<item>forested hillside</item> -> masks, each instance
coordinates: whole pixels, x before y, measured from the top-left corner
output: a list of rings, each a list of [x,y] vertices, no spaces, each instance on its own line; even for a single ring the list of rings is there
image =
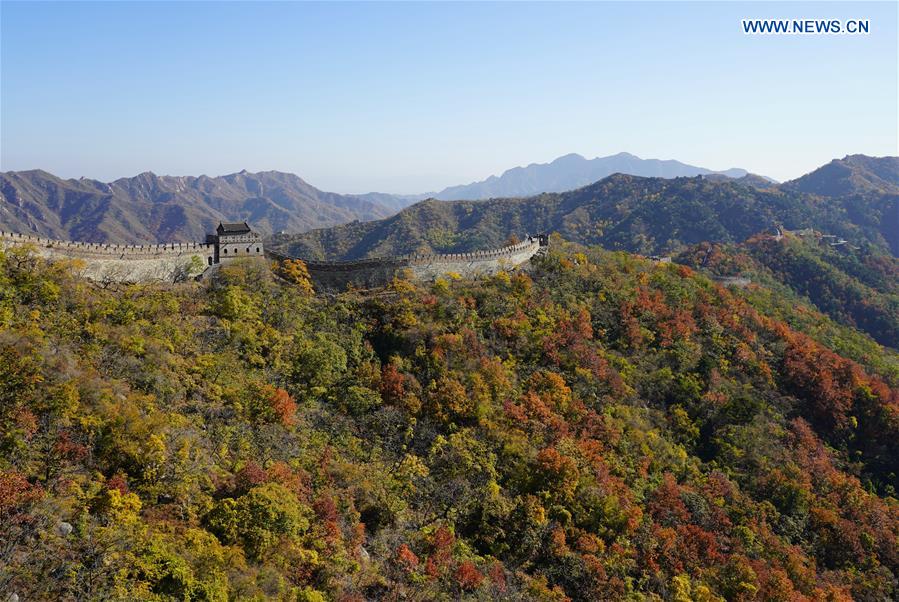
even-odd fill
[[[280,271],[295,284],[276,279],[265,267],[229,266],[215,280],[172,287],[130,286],[102,289],[73,277],[65,264],[48,265],[19,250],[0,253],[0,589],[23,600],[350,600],[385,599],[434,600],[885,600],[897,597],[899,384],[871,340],[829,321],[806,304],[767,300],[763,287],[727,290],[686,266],[657,264],[622,253],[584,249],[557,241],[530,272],[420,285],[401,280],[374,296],[313,297],[299,265]],[[844,345],[854,360],[833,351]]]
[[[671,253],[702,242],[741,242],[755,234],[772,230],[777,224],[789,229],[814,228],[849,239],[856,244],[864,242],[899,253],[899,195],[869,193],[843,197],[821,197],[789,189],[759,189],[756,183],[702,178],[645,178],[618,174],[577,190],[526,198],[465,202],[424,201],[382,220],[344,225],[297,235],[278,236],[271,241],[275,247],[305,259],[351,259],[416,252],[462,252],[499,246],[512,235],[558,232],[569,241],[650,255]]]
[[[699,245],[683,253],[677,260],[695,268],[701,267],[716,276],[744,276],[771,288],[779,284],[786,286],[777,289],[778,294],[788,296],[792,293],[809,299],[814,306],[837,321],[867,333],[881,344],[899,349],[899,260],[875,247],[858,248],[834,237],[815,232],[792,234],[780,239],[768,236],[757,236],[740,245]]]
[[[899,194],[899,157],[874,157],[859,154],[846,156],[842,159],[835,159],[829,163],[797,179],[784,183],[784,187],[822,196],[831,197],[870,193],[879,194]]]

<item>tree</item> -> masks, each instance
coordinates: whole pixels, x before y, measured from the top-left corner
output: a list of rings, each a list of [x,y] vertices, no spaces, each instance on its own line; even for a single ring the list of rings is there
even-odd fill
[[[266,483],[252,488],[248,493],[236,499],[226,498],[216,503],[205,519],[208,528],[226,543],[241,542],[250,557],[259,560],[281,538],[293,539],[306,532],[310,525],[309,518],[312,514],[312,509],[300,502],[292,492],[279,483]]]
[[[312,295],[314,291],[312,281],[305,263],[299,259],[287,259],[282,261],[276,262],[275,273],[284,280],[296,286],[304,295]]]
[[[180,263],[175,267],[172,278],[173,283],[179,283],[187,281],[191,277],[202,273],[205,269],[206,265],[202,259],[196,255],[192,255],[188,263]]]

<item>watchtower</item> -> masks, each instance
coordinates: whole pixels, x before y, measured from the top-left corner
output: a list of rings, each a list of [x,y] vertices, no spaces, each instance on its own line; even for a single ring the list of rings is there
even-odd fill
[[[207,235],[207,243],[214,245],[214,263],[225,263],[231,260],[254,257],[264,257],[262,237],[251,229],[246,221],[230,223],[221,222],[216,229],[216,233]]]

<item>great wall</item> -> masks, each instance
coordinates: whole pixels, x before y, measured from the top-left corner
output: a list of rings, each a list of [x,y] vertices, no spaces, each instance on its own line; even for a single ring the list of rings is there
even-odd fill
[[[95,281],[127,283],[144,282],[178,282],[207,275],[223,264],[234,260],[266,258],[277,261],[294,258],[287,255],[264,249],[261,239],[246,223],[238,224],[220,224],[216,233],[208,236],[206,243],[175,243],[148,245],[124,245],[67,241],[0,231],[0,247],[28,247],[39,256],[49,259],[79,259],[81,276]],[[496,249],[456,254],[417,254],[350,261],[305,261],[310,275],[317,290],[338,291],[349,287],[366,289],[384,286],[399,274],[424,281],[452,274],[469,277],[493,274],[520,266],[545,249],[548,241],[545,236],[528,237],[522,242]]]
[[[494,274],[502,270],[509,270],[520,266],[545,249],[549,240],[545,236],[528,237],[522,242],[496,249],[454,254],[413,254],[391,257],[329,262],[305,261],[309,273],[317,288],[324,290],[341,290],[350,285],[360,289],[377,288],[389,282],[396,276],[405,274],[417,280],[432,280],[438,277],[453,274],[468,277],[473,277]],[[276,259],[289,259],[289,256],[270,251],[266,254]]]
[[[81,260],[82,267],[80,272],[82,276],[95,281],[126,282],[178,281],[199,275],[214,261],[214,245],[210,243],[176,243],[148,245],[127,245],[66,241],[0,231],[0,247],[29,246],[37,255],[49,259],[74,259]]]

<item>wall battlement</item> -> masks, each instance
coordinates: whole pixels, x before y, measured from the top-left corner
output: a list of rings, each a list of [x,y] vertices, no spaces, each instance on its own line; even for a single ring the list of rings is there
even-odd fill
[[[93,280],[123,282],[177,281],[198,275],[211,266],[237,259],[265,257],[276,260],[293,259],[288,256],[264,249],[257,235],[244,223],[245,231],[236,234],[220,231],[218,235],[210,235],[205,243],[173,243],[138,245],[128,245],[67,241],[29,235],[0,231],[0,247],[31,245],[38,255],[50,259],[80,259],[84,265],[82,275]],[[402,256],[345,261],[306,261],[307,268],[317,288],[321,290],[342,290],[350,286],[358,288],[374,288],[383,286],[402,273],[417,279],[426,280],[455,273],[465,276],[487,275],[519,266],[544,249],[549,242],[546,236],[536,236],[516,244],[489,250],[449,254],[410,254]]]
[[[500,259],[505,257],[510,258],[527,249],[540,246],[539,238],[534,237],[517,244],[490,250],[453,254],[411,254],[392,257],[383,257],[344,261],[304,261],[309,269],[343,271],[369,267],[382,264],[407,266],[451,262],[493,260]]]
[[[196,243],[176,243],[127,245],[57,240],[43,237],[0,231],[0,247],[32,246],[37,255],[51,260],[70,259],[79,260],[82,266],[81,275],[92,280],[104,282],[176,282],[197,276],[216,263],[216,242]]]
[[[501,270],[514,268],[526,262],[547,246],[548,240],[546,236],[530,237],[517,244],[489,250],[450,254],[410,254],[401,256],[344,261],[304,261],[316,288],[333,291],[342,290],[351,285],[357,288],[377,288],[385,285],[402,272],[409,272],[415,279],[427,280],[454,273],[469,277],[494,274]],[[292,259],[288,255],[268,251],[267,255],[276,260]]]
[[[125,245],[71,241],[66,241],[8,232],[0,231],[0,242],[4,243],[21,245],[30,244],[43,248],[51,249],[63,253],[81,254],[114,258],[150,258],[162,255],[177,256],[188,254],[204,255],[211,252],[213,245],[209,243],[174,243],[135,245]]]

